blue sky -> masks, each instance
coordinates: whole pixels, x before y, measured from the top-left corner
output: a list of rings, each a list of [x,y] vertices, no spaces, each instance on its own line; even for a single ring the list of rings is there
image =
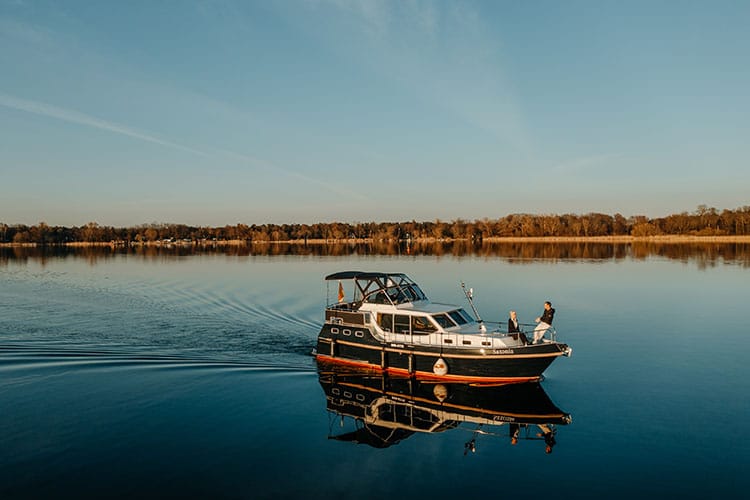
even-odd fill
[[[381,221],[497,218],[510,213],[610,213],[659,215],[694,210],[699,203],[726,209],[750,204],[750,2],[632,1],[516,1],[458,2],[345,0],[154,2],[51,2],[0,0],[0,223],[79,225],[92,221],[119,226],[161,221],[199,225]]]

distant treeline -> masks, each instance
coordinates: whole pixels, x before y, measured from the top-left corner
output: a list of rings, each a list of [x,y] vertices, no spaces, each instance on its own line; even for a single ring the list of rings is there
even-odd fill
[[[43,222],[33,226],[0,224],[0,243],[51,245],[80,242],[97,243],[123,242],[130,243],[144,243],[162,241],[223,241],[234,240],[256,242],[324,240],[333,241],[356,239],[379,241],[420,240],[481,240],[491,238],[524,237],[578,237],[683,235],[706,236],[750,236],[750,205],[733,210],[725,209],[721,211],[701,204],[693,213],[684,212],[661,218],[650,218],[640,215],[626,218],[620,214],[610,215],[600,213],[552,215],[513,214],[497,219],[486,218],[472,222],[459,219],[449,222],[437,220],[430,222],[389,222],[292,224],[230,225],[219,227],[190,226],[182,224],[148,224],[131,227],[116,228],[92,222],[80,227],[50,226]]]

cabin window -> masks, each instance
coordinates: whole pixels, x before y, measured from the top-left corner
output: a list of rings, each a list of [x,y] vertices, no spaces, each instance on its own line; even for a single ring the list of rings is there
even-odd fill
[[[457,325],[445,314],[437,314],[432,316],[435,321],[443,328],[451,328]]]
[[[377,321],[382,330],[386,332],[393,332],[393,314],[387,314],[377,313]]]
[[[394,331],[397,333],[406,333],[406,334],[410,333],[410,317],[407,315],[394,315]]]
[[[427,334],[437,331],[436,327],[430,321],[428,317],[422,316],[412,316],[412,332],[415,334]]]

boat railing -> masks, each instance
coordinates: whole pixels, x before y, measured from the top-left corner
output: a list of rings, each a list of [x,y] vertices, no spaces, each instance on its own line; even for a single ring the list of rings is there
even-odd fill
[[[349,324],[363,326],[369,323],[370,313],[357,311],[351,304],[341,305],[343,304],[335,304],[337,305],[326,308],[325,315],[325,321],[329,323],[338,324]]]
[[[507,329],[507,323],[501,322],[485,322],[488,327],[498,324],[496,328],[488,328],[489,332],[503,335],[514,335],[514,333],[509,333]],[[525,334],[530,341],[533,340],[533,334],[538,325],[537,323],[518,323],[520,332],[521,333]],[[557,333],[553,326],[550,325],[544,332],[543,338],[547,337],[550,341],[557,342]]]

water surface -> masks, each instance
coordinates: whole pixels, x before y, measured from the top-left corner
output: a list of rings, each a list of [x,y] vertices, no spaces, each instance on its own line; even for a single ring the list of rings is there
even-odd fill
[[[750,371],[742,353],[750,346],[745,323],[750,277],[747,255],[737,248],[702,251],[635,251],[633,247],[588,250],[519,247],[492,251],[444,251],[438,255],[402,248],[397,252],[266,252],[83,252],[43,253],[3,251],[0,261],[0,498],[60,497],[147,497],[290,498],[463,497],[467,495],[508,495],[630,498],[636,495],[693,498],[742,496],[741,476],[750,461],[750,446],[740,432],[750,413]],[[485,320],[506,320],[510,307],[527,323],[540,314],[544,299],[554,302],[559,338],[573,347],[573,356],[553,362],[541,385],[546,397],[572,420],[568,425],[555,425],[555,445],[548,454],[536,426],[528,425],[515,445],[510,440],[510,420],[481,425],[467,419],[438,433],[414,432],[385,448],[331,438],[358,428],[352,419],[333,412],[311,355],[326,298],[325,274],[348,269],[407,272],[434,301],[462,303],[460,280],[474,288],[477,307]],[[390,386],[413,412],[422,411],[437,388]],[[495,395],[516,411],[521,403],[507,395]],[[463,392],[449,387],[449,404]]]

